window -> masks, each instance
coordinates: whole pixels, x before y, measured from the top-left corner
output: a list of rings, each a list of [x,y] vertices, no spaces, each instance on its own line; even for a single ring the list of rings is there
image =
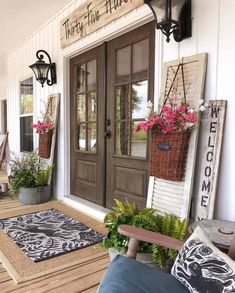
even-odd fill
[[[96,152],[97,127],[96,123],[97,109],[96,102],[97,104],[97,63],[96,59],[91,60],[91,61],[78,65],[76,73],[77,74],[76,97],[77,119],[77,148],[79,151]]]
[[[149,39],[145,39],[129,46],[116,50],[116,73],[115,96],[115,151],[116,155],[139,157],[146,158],[147,154],[147,133],[141,130],[136,134],[132,133],[135,128],[140,122],[145,121],[146,110],[147,108],[149,80]]]
[[[33,78],[31,77],[27,79],[24,79],[26,80],[20,82],[20,151],[23,152],[29,152],[33,151],[33,129],[31,128],[31,124],[33,121]]]

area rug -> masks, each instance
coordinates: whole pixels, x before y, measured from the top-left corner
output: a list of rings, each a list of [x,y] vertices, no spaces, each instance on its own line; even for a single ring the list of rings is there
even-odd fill
[[[80,222],[72,218],[53,208],[51,209],[10,218],[0,220],[0,227],[21,249],[29,258],[35,262],[37,262],[54,257],[101,242],[105,236]]]
[[[38,216],[39,214],[51,212],[61,216],[61,221],[59,225],[65,224],[63,221],[71,219],[70,224],[80,228],[80,237],[83,229],[82,233],[92,231],[91,234],[86,234],[84,241],[71,244],[73,240],[69,239],[69,244],[64,245],[63,249],[70,252],[54,257],[48,254],[49,258],[36,262],[29,258],[23,250],[0,228],[0,260],[8,272],[16,283],[20,283],[42,277],[48,274],[65,269],[75,267],[82,266],[83,264],[106,258],[107,256],[107,251],[99,246],[98,244],[94,245],[94,242],[99,241],[107,233],[102,223],[78,211],[59,202],[55,202],[34,206],[20,207],[13,211],[0,212],[1,223],[17,218],[18,220],[27,218],[29,214]],[[69,223],[66,229],[64,225],[64,232],[67,236],[70,233],[65,233],[69,231]],[[44,234],[49,235],[51,232],[44,230],[45,233],[40,235],[44,238]],[[79,246],[84,246],[86,242],[89,245],[79,250]],[[26,239],[29,244],[30,241],[30,237]],[[30,245],[27,250],[30,254]],[[72,236],[75,232],[72,228]],[[66,239],[64,243],[68,243],[68,239]],[[28,223],[32,228],[32,223]],[[52,254],[56,252],[54,251],[49,253]],[[38,260],[38,254],[35,259]],[[81,222],[84,226],[80,226]]]

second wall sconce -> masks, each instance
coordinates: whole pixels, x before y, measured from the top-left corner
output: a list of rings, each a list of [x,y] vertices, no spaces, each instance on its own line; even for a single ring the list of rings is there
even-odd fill
[[[144,3],[148,5],[152,11],[156,22],[156,28],[161,30],[164,35],[166,35],[166,41],[169,42],[170,40],[170,36],[172,33],[176,42],[180,42],[185,38],[191,37],[191,0],[144,0]]]

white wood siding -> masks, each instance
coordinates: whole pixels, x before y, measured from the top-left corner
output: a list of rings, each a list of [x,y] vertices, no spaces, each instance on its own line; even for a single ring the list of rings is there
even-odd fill
[[[233,183],[235,155],[235,134],[231,127],[234,123],[235,111],[235,92],[231,87],[235,81],[235,39],[232,34],[232,29],[235,25],[235,0],[192,0],[193,18],[193,37],[177,44],[172,40],[168,45],[165,41],[165,37],[156,31],[156,50],[155,99],[157,105],[157,99],[160,88],[161,63],[185,56],[206,52],[208,53],[208,65],[205,92],[205,100],[214,99],[228,99],[228,105],[221,165],[218,186],[216,217],[222,219],[235,221],[235,187]],[[137,9],[79,41],[64,49],[60,49],[59,24],[62,19],[84,2],[78,0],[73,2],[36,32],[10,54],[7,61],[8,126],[10,134],[10,146],[12,150],[19,152],[19,81],[33,74],[28,66],[37,60],[35,54],[38,49],[46,49],[51,56],[52,61],[56,62],[58,82],[55,86],[41,88],[40,83],[34,83],[35,103],[35,120],[40,107],[40,100],[46,98],[49,93],[61,92],[61,100],[58,143],[57,174],[57,194],[60,199],[69,192],[69,113],[68,62],[69,58],[78,54],[105,41],[109,40],[152,19],[151,12],[146,5]],[[200,160],[198,158],[196,170],[200,168]],[[195,189],[199,183],[196,175]],[[200,140],[198,156],[200,158]]]

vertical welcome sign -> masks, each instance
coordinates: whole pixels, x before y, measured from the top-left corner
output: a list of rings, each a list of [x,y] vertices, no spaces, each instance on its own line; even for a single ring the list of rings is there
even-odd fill
[[[205,125],[203,125],[203,129],[205,129],[204,136],[202,137],[203,141],[202,152],[202,161],[200,179],[199,187],[199,191],[197,197],[197,201],[195,217],[196,220],[211,219],[213,218],[216,194],[219,166],[222,143],[224,124],[226,110],[226,106],[227,102],[224,100],[217,100],[213,101],[210,101],[208,108],[205,114],[207,117],[205,120]]]
[[[104,26],[125,14],[138,7],[143,5],[143,0],[95,0],[91,1],[87,1],[82,5],[75,10],[67,17],[63,19],[60,23],[60,33],[61,47],[63,48],[84,37]]]

